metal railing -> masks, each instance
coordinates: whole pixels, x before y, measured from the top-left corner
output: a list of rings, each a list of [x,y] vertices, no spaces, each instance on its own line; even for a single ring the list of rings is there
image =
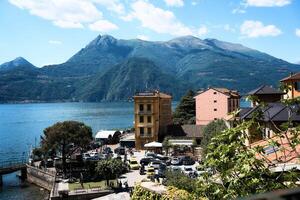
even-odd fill
[[[21,166],[22,164],[22,166],[26,164],[26,160],[10,160],[6,161],[0,161],[0,169],[13,167],[17,166]]]

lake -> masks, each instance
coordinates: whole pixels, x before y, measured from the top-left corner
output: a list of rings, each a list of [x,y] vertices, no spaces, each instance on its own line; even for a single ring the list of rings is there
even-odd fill
[[[23,153],[27,154],[31,146],[33,147],[38,145],[43,131],[46,127],[50,126],[59,121],[72,120],[81,121],[88,125],[92,128],[94,135],[98,130],[105,129],[125,129],[133,126],[133,121],[134,117],[133,112],[133,103],[125,102],[117,102],[115,103],[52,103],[30,104],[0,104],[0,162],[6,160],[12,160],[21,157]],[[0,190],[0,199],[2,200],[6,199],[10,200],[14,199],[18,200],[23,199],[27,199],[38,200],[43,199],[47,196],[46,192],[35,186],[28,184],[22,184],[16,177],[16,173],[3,176],[3,186]]]
[[[115,102],[111,103],[51,103],[29,104],[0,104],[0,162],[6,160],[12,160],[21,157],[23,153],[27,154],[31,146],[34,147],[39,145],[40,137],[46,127],[50,126],[59,121],[72,120],[81,121],[88,125],[92,128],[94,135],[98,130],[105,129],[123,129],[132,127],[134,118],[133,111],[133,103],[125,102]],[[0,199],[16,200],[25,199],[39,200],[46,198],[46,192],[35,186],[28,184],[22,184],[16,177],[16,173],[5,175],[3,179],[4,184],[0,192]],[[242,101],[240,106],[248,106],[249,103]],[[172,106],[174,110],[177,103],[175,101]]]

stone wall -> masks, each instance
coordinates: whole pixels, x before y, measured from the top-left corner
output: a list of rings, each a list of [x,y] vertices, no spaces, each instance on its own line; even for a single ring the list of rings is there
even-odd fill
[[[53,184],[55,180],[55,174],[54,172],[46,171],[42,169],[37,168],[29,165],[27,165],[27,181],[50,191],[52,190]]]

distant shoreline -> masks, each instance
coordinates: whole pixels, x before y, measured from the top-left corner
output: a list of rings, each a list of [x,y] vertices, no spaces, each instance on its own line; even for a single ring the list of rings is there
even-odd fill
[[[23,101],[0,101],[0,105],[9,104],[31,104],[36,103],[34,104],[45,103],[110,103],[127,102],[133,102],[130,100],[119,100],[111,101],[107,100],[97,101],[78,101],[62,100],[46,101],[30,100],[27,100]]]

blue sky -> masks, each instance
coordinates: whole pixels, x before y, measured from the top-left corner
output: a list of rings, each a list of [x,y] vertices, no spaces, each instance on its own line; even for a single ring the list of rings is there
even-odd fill
[[[126,39],[138,38],[153,41],[162,41],[185,35],[193,35],[202,39],[207,38],[214,38],[225,41],[243,44],[248,47],[256,49],[293,63],[300,62],[300,0],[295,0],[0,0],[0,63],[11,60],[18,56],[22,56],[35,65],[39,67],[49,64],[55,64],[64,62],[87,44],[99,34],[109,34],[117,38]]]

